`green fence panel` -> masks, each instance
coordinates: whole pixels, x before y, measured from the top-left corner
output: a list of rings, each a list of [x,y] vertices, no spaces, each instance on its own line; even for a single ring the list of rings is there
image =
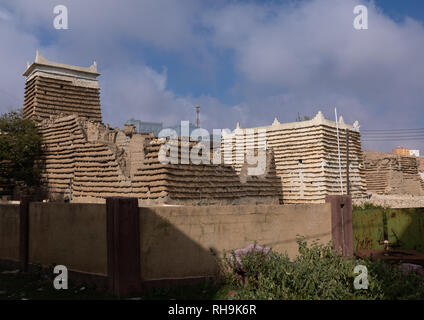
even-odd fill
[[[387,217],[387,233],[389,242],[392,248],[401,249],[416,250],[424,253],[424,208],[412,208],[410,209],[388,209],[386,213]]]
[[[354,248],[355,251],[365,249],[383,249],[384,234],[385,230],[384,225],[384,213],[383,209],[377,208],[370,208],[372,209],[356,210],[353,211],[353,226]]]

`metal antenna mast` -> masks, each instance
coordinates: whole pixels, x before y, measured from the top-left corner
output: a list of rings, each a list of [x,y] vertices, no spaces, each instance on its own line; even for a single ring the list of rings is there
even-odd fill
[[[195,105],[196,113],[196,126],[199,127],[200,127],[200,107],[198,104],[196,107]]]

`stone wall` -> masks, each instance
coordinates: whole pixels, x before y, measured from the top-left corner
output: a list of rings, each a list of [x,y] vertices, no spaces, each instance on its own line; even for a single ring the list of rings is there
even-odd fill
[[[364,151],[364,164],[367,184],[367,188],[369,193],[392,195],[406,194],[413,195],[424,195],[424,183],[419,174],[418,167],[417,158],[412,156],[405,156],[388,153],[384,153],[368,151]]]

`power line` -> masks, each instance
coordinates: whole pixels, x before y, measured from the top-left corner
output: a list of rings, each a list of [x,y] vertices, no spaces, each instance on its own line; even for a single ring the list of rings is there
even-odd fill
[[[366,142],[370,142],[387,141],[415,141],[424,140],[424,137],[414,137],[412,138],[402,138],[392,139],[394,138],[388,139],[361,139],[361,141]]]
[[[367,133],[365,132],[374,133],[380,133],[389,132],[406,131],[424,131],[424,128],[411,128],[407,129],[361,129],[361,132]]]
[[[400,135],[417,134],[424,134],[424,130],[422,131],[411,131],[393,132],[363,132],[362,135],[377,135],[375,136],[384,135]]]
[[[402,141],[419,141],[424,140],[424,128],[403,128],[399,129],[367,129],[361,130],[361,141],[366,142],[379,142]]]
[[[419,137],[424,136],[424,133],[417,133],[415,134],[407,134],[389,135],[362,135],[363,138],[397,138],[401,138],[406,137],[404,138],[413,137]]]

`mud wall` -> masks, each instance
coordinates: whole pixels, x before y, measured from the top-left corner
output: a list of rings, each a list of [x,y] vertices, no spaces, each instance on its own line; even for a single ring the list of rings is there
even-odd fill
[[[48,119],[51,115],[70,114],[76,114],[83,118],[101,122],[100,99],[98,88],[93,88],[75,84],[72,80],[65,77],[61,77],[49,75],[48,77],[39,76],[35,76],[27,80],[25,91],[24,114],[25,118],[42,119]]]
[[[336,127],[335,123],[324,118],[320,111],[314,119],[308,121],[280,124],[276,119],[271,126],[248,129],[237,128],[233,134],[224,137],[222,147],[226,163],[231,163],[238,172],[244,155],[240,156],[236,151],[235,143],[238,139],[244,143],[245,149],[263,147],[274,152],[276,171],[282,182],[282,198],[284,203],[321,203],[325,201],[325,196],[329,194],[340,194],[340,179]],[[343,186],[344,193],[346,193],[346,161],[347,157],[346,138],[346,130],[349,130],[349,163],[350,191],[354,199],[364,197],[366,193],[366,186],[359,132],[354,130],[352,126],[346,125],[341,118],[339,125],[339,136]],[[232,144],[233,152],[227,156],[224,149]]]
[[[364,151],[364,162],[368,192],[370,193],[394,195],[409,194],[407,195],[424,195],[424,184],[418,172],[418,165],[416,157],[408,156],[396,155],[389,153],[384,153],[368,151]]]
[[[116,129],[111,129],[101,124],[81,119],[75,115],[54,117],[39,124],[40,133],[43,139],[43,156],[44,170],[42,174],[42,180],[45,184],[49,198],[53,200],[68,200],[74,202],[90,202],[103,203],[108,196],[132,196],[140,199],[140,204],[194,204],[198,205],[215,204],[232,204],[279,203],[281,183],[275,172],[275,165],[271,157],[267,163],[266,174],[260,177],[240,177],[231,166],[207,164],[195,164],[188,159],[187,164],[182,164],[181,158],[188,156],[178,149],[179,164],[161,164],[157,155],[163,142],[144,134],[127,134]]]

